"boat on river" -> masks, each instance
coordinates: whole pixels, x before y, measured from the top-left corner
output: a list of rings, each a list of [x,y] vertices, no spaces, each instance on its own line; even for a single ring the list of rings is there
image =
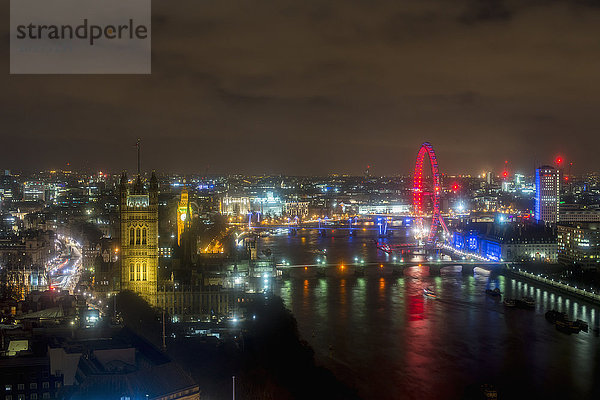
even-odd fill
[[[533,298],[529,297],[523,297],[522,299],[518,299],[516,300],[516,304],[518,308],[529,309],[533,309],[535,306],[535,301]]]
[[[588,323],[580,319],[576,319],[578,320],[574,321],[574,324],[579,327],[580,330],[585,332],[587,333],[589,328]]]
[[[388,244],[384,243],[377,243],[377,248],[382,251],[389,254],[393,253],[391,248]]]
[[[548,321],[552,323],[556,323],[556,321],[563,321],[567,320],[567,314],[563,312],[560,312],[556,310],[550,310],[545,313],[545,317]]]
[[[487,289],[486,288],[485,293],[493,297],[501,297],[502,295],[502,294],[499,288],[495,288],[496,289]]]
[[[573,321],[566,320],[562,321],[559,320],[555,322],[555,324],[556,330],[569,334],[575,333],[575,334],[579,333],[580,329],[578,324],[577,324]]]
[[[574,333],[578,333],[581,331],[588,332],[589,328],[587,322],[580,319],[573,321],[569,320],[566,313],[554,310],[550,310],[545,313],[545,318],[551,323],[555,324],[556,329],[562,332],[569,334]]]
[[[504,306],[512,308],[516,307],[517,304],[515,299],[507,298],[506,297],[503,301]]]
[[[425,297],[436,299],[437,297],[437,295],[431,288],[427,287],[428,288],[423,289],[423,293]]]
[[[326,256],[327,254],[327,249],[315,249],[311,250],[311,253]]]

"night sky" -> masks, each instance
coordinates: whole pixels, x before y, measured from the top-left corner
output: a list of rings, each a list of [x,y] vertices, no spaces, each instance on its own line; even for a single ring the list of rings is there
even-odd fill
[[[153,59],[151,76],[8,76],[8,29],[9,1],[2,2],[2,57],[5,71],[0,78],[1,169],[61,168],[69,161],[73,169],[112,170],[135,169],[135,138],[143,137],[143,168],[171,172],[319,174],[338,173],[361,174],[368,163],[376,175],[410,173],[419,144],[430,140],[436,149],[442,171],[450,173],[479,173],[487,169],[500,171],[508,159],[511,172],[531,173],[535,163],[548,162],[560,153],[577,173],[600,169],[598,129],[600,125],[600,1],[486,0],[420,0],[416,1],[350,0],[208,0],[178,1],[154,0],[152,35]]]

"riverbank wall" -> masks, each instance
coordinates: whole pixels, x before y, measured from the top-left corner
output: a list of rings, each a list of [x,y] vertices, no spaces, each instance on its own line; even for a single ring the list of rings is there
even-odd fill
[[[524,278],[546,285],[552,288],[595,304],[600,305],[600,294],[592,289],[591,288],[587,289],[571,285],[567,283],[543,276],[542,274],[535,274],[524,270],[514,266],[509,266],[507,265],[504,270],[506,274]]]

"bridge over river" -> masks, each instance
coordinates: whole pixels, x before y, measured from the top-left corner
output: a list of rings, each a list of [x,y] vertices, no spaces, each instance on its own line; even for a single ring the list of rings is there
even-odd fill
[[[430,276],[439,276],[444,269],[456,271],[459,268],[463,274],[472,275],[477,268],[487,273],[492,272],[499,272],[505,269],[507,263],[484,262],[467,260],[461,261],[445,261],[423,262],[414,261],[386,263],[374,262],[363,262],[343,264],[335,263],[325,263],[293,265],[278,265],[276,270],[281,271],[281,276],[297,279],[306,279],[324,276],[334,276],[345,277],[367,275],[404,275],[407,269],[416,268]]]

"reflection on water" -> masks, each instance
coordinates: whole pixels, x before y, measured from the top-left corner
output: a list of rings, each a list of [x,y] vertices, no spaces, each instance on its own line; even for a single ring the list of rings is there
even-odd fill
[[[461,398],[484,383],[493,384],[498,390],[501,398],[520,398],[528,394],[532,398],[588,398],[598,393],[598,383],[594,382],[600,371],[600,339],[591,332],[568,336],[559,332],[543,318],[546,310],[555,309],[566,312],[571,319],[582,319],[589,322],[590,328],[598,326],[598,307],[584,303],[528,282],[506,277],[476,268],[472,275],[464,275],[459,267],[445,267],[440,276],[430,276],[426,265],[408,269],[403,276],[383,273],[380,263],[388,263],[388,256],[377,251],[367,238],[320,238],[315,235],[304,238],[270,237],[263,245],[296,264],[309,263],[314,256],[309,250],[327,248],[327,255],[339,262],[351,263],[354,257],[362,257],[373,264],[362,268],[363,276],[330,274],[320,277],[282,280],[276,289],[296,317],[301,335],[315,348],[317,360],[329,367],[344,381],[356,387],[362,397],[372,399],[438,399]],[[528,295],[536,300],[535,310],[506,309],[500,300],[486,295],[485,289],[499,287],[505,296],[518,298]],[[423,291],[428,286],[438,294],[438,299],[424,298]]]

